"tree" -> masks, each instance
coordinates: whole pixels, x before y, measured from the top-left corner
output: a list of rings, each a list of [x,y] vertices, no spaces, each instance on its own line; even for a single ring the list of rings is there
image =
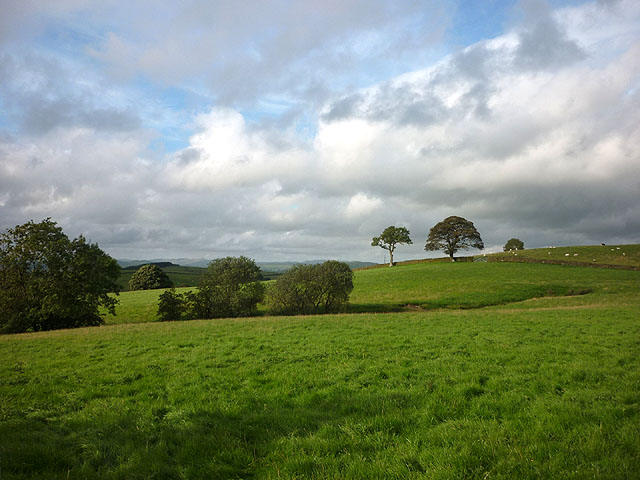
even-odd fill
[[[162,293],[159,297],[158,308],[158,319],[161,321],[174,321],[186,319],[186,300],[183,294],[177,294],[175,288],[171,288]]]
[[[347,263],[336,261],[328,261],[321,264],[311,265],[295,265],[276,280],[270,287],[267,293],[267,301],[270,311],[275,314],[309,314],[322,312],[327,313],[343,309],[353,288],[353,273]]]
[[[425,251],[430,251],[443,250],[445,254],[449,255],[451,261],[455,261],[454,254],[459,250],[471,247],[479,249],[483,249],[484,245],[479,233],[470,221],[458,216],[451,216],[433,226],[429,233],[425,247]]]
[[[515,250],[523,250],[524,248],[524,243],[520,240],[516,238],[511,238],[511,239],[507,241],[503,248],[504,251]]]
[[[154,264],[147,265],[143,265],[134,273],[129,281],[129,288],[132,290],[141,290],[165,288],[169,288],[173,286],[173,283],[166,273],[158,266]]]
[[[208,318],[223,317],[234,317],[251,315],[259,302],[263,299],[265,290],[264,285],[259,281],[263,278],[259,268],[254,261],[241,255],[241,257],[227,257],[213,260],[204,273],[199,284],[199,293],[190,299],[197,303],[196,309]]]
[[[50,218],[38,223],[31,221],[8,230],[0,235],[0,331],[8,333],[49,330],[102,324],[104,322],[99,309],[103,308],[110,313],[115,314],[116,299],[108,294],[119,290],[117,282],[120,268],[115,260],[106,254],[95,244],[87,243],[83,235],[71,241]]]
[[[374,246],[379,246],[384,249],[389,251],[390,257],[389,267],[393,266],[393,253],[397,245],[404,244],[412,244],[409,231],[404,227],[388,226],[379,237],[373,237],[371,245]]]

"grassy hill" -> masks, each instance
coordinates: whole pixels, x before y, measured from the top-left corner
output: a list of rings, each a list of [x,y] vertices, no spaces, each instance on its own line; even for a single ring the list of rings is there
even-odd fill
[[[169,277],[173,282],[176,287],[194,287],[198,285],[200,276],[205,269],[201,267],[194,267],[173,265],[175,266],[162,267],[162,269]],[[130,268],[122,269],[118,282],[122,290],[123,291],[127,291],[130,278],[136,270],[135,266]]]
[[[555,265],[497,262],[493,263],[424,263],[356,272],[352,308],[359,313],[305,317],[266,317],[163,323],[125,324],[44,333],[0,336],[0,469],[3,478],[393,478],[398,479],[437,478],[638,478],[640,474],[640,292],[640,272]],[[122,293],[123,306],[132,298],[157,292]],[[127,312],[119,320],[134,319]]]
[[[389,312],[440,309],[468,309],[513,303],[535,298],[554,297],[559,301],[564,297],[579,296],[589,292],[589,299],[598,297],[611,288],[618,288],[621,283],[632,289],[635,272],[623,272],[605,269],[574,268],[556,265],[528,264],[515,263],[507,265],[500,262],[489,263],[463,262],[429,262],[400,264],[393,268],[387,267],[355,271],[354,290],[351,295],[349,311],[353,313],[372,312]],[[158,299],[163,290],[121,292],[115,316],[107,316],[107,324],[155,321]]]
[[[593,246],[553,247],[533,249],[528,249],[511,252],[506,252],[490,255],[490,257],[506,260],[519,261],[524,261],[533,260],[541,262],[548,262],[553,261],[560,262],[585,264],[595,266],[621,266],[631,268],[640,268],[640,244],[635,244],[631,245],[603,245]]]

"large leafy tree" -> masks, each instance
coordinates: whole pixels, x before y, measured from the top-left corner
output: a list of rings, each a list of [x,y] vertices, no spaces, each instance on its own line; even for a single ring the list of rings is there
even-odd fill
[[[394,265],[393,258],[393,254],[397,245],[406,244],[412,244],[409,231],[404,227],[389,226],[383,231],[381,235],[372,239],[371,246],[378,246],[389,251],[390,257],[389,267]]]
[[[267,301],[271,312],[278,314],[300,314],[325,313],[342,310],[347,303],[349,296],[353,288],[353,273],[347,263],[336,261],[328,261],[321,264],[311,265],[296,265],[279,277],[269,288]]]
[[[132,290],[143,290],[152,289],[169,288],[173,286],[173,283],[166,273],[157,265],[152,264],[142,266],[136,270],[129,281],[129,288]]]
[[[450,257],[451,261],[455,261],[454,254],[461,249],[467,249],[471,247],[479,249],[483,249],[484,245],[479,233],[471,221],[461,217],[455,216],[451,216],[433,226],[429,233],[425,247],[425,251],[433,251],[442,250]]]
[[[8,230],[0,235],[0,331],[10,333],[58,329],[103,324],[103,319],[100,314],[100,307],[114,314],[117,301],[109,293],[119,291],[117,280],[121,269],[115,260],[106,254],[95,244],[88,243],[83,236],[70,240],[50,218],[39,223],[29,222]]]
[[[190,297],[191,303],[196,302],[195,308],[201,316],[206,318],[247,316],[253,313],[257,305],[263,299],[265,288],[261,282],[262,276],[260,269],[253,260],[242,256],[240,257],[227,257],[213,260],[203,274],[199,284],[199,292]]]

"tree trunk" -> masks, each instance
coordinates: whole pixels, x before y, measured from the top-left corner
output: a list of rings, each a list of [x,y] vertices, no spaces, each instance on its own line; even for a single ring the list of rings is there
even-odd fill
[[[393,250],[389,250],[390,254],[390,259],[389,266],[392,267],[393,265]]]
[[[450,258],[453,263],[454,261],[455,263],[455,259],[452,252],[450,255]]]

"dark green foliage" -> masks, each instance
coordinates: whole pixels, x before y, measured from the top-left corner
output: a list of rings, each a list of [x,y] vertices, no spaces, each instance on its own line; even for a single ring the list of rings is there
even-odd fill
[[[198,304],[196,308],[206,316],[199,318],[233,317],[250,316],[264,296],[264,286],[260,281],[262,277],[259,269],[254,260],[242,256],[240,257],[227,257],[213,260],[203,274],[199,286],[199,293],[193,296],[193,300]]]
[[[257,305],[264,297],[265,287],[260,281],[262,277],[260,270],[252,259],[242,257],[229,257],[213,260],[203,274],[197,291],[188,291],[182,294],[177,294],[174,289],[164,293],[159,297],[158,310],[158,320],[198,319],[249,316],[255,313]]]
[[[271,313],[294,314],[309,314],[321,312],[325,313],[342,310],[348,302],[349,295],[353,289],[353,273],[345,262],[328,261],[321,264],[313,265],[297,265],[285,273],[272,284],[268,292],[268,303]]]
[[[116,300],[107,294],[118,291],[117,280],[120,269],[116,261],[106,254],[95,244],[87,243],[83,236],[70,240],[53,221],[47,219],[37,224],[31,221],[0,234],[0,330],[9,333],[59,329],[103,324],[103,320],[99,313],[100,306],[110,313],[115,313]]]
[[[379,237],[373,237],[371,245],[374,246],[379,246],[384,249],[389,251],[390,257],[390,261],[389,266],[393,266],[393,253],[397,245],[402,244],[412,244],[409,231],[404,227],[388,226]]]
[[[431,227],[425,247],[425,251],[433,251],[442,250],[454,261],[454,254],[461,249],[467,249],[471,247],[479,249],[483,249],[484,245],[479,233],[470,221],[458,216],[451,216]]]
[[[523,250],[524,248],[524,243],[520,240],[516,238],[511,238],[511,239],[507,241],[503,248],[504,251],[515,250]]]
[[[173,283],[167,275],[158,265],[152,264],[142,266],[134,273],[129,281],[129,286],[130,290],[143,290],[173,287]]]
[[[174,321],[186,319],[186,308],[187,302],[185,295],[176,293],[175,288],[172,288],[162,293],[159,297],[158,308],[158,320],[163,321]]]

